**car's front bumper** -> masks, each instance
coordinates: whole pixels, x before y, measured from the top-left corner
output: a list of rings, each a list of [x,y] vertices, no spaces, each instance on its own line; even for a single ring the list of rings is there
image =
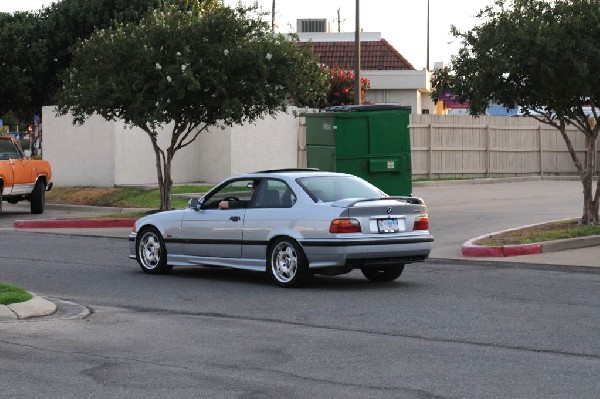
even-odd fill
[[[136,234],[135,232],[131,232],[129,236],[129,258],[132,259],[136,259],[136,244],[135,246],[136,240]]]

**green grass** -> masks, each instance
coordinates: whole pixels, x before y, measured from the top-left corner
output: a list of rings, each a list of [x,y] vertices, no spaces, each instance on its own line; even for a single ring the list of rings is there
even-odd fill
[[[25,290],[19,287],[5,283],[0,282],[0,305],[6,305],[28,301],[32,298],[31,294]]]
[[[158,208],[160,204],[160,194],[158,189],[145,190],[124,188],[119,190],[119,192],[114,198],[115,206],[146,208]],[[176,186],[172,188],[172,194],[204,193],[214,186],[210,185],[187,185],[185,186]],[[188,198],[172,197],[172,207],[175,208],[185,207],[187,204]]]
[[[569,220],[554,222],[499,234],[479,241],[475,244],[485,246],[493,246],[514,245],[527,244],[550,241],[561,239],[565,239],[583,237],[594,235],[600,235],[600,225],[583,225],[579,223],[578,218]]]
[[[50,203],[67,204],[86,205],[106,207],[141,208],[157,209],[160,205],[160,196],[158,188],[154,189],[126,188],[78,187],[55,187],[46,194],[46,202]],[[172,194],[194,193],[194,194],[207,192],[213,185],[186,185],[172,187]],[[188,198],[183,198],[172,196],[172,208],[181,208],[187,205]]]

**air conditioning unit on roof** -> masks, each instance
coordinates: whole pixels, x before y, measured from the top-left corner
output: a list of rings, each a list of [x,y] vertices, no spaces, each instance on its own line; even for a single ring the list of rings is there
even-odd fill
[[[329,32],[327,19],[297,19],[297,33],[318,32]]]

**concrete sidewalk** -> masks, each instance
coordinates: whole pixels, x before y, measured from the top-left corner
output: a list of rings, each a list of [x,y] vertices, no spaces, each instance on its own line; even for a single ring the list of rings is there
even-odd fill
[[[56,312],[57,308],[56,304],[42,297],[32,294],[33,298],[28,301],[24,302],[7,305],[0,305],[0,322],[5,321],[9,321],[22,320],[50,315]]]

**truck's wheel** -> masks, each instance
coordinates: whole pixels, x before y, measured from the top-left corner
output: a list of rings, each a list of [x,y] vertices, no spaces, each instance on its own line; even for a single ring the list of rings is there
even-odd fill
[[[31,211],[32,214],[41,214],[44,212],[45,200],[45,186],[42,180],[38,180],[35,185],[30,197]]]
[[[2,195],[2,189],[0,186],[0,215],[2,212],[2,200],[3,202]]]

